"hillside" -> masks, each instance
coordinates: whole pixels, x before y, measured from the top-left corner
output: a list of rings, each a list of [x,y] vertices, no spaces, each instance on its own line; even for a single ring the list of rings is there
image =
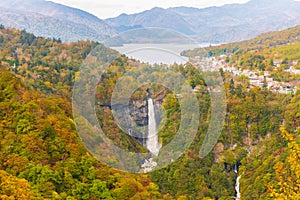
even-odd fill
[[[7,29],[1,26],[0,31],[0,114],[0,136],[1,140],[0,149],[0,199],[105,199],[140,198],[153,199],[162,198],[157,186],[146,175],[133,175],[111,169],[99,162],[87,152],[78,135],[72,116],[71,97],[75,74],[79,69],[81,63],[97,44],[92,42],[62,43],[60,41],[41,38],[25,32],[12,29]],[[142,150],[137,142],[125,134],[114,131],[109,132],[120,147],[133,151]],[[109,55],[116,52],[103,46],[103,52]]]
[[[30,0],[26,1],[18,0],[4,0],[0,2],[0,12],[1,10],[0,23],[4,24],[4,25],[22,30],[24,29],[38,36],[42,36],[48,38],[60,38],[64,41],[69,41],[69,42],[81,40],[86,40],[101,41],[108,37],[115,32],[113,29],[102,20],[88,13],[81,10],[65,6],[48,1],[42,0]]]
[[[290,99],[282,99],[282,104],[276,108],[277,111],[282,112],[283,116],[282,120],[275,122],[271,122],[270,126],[281,126],[275,133],[267,131],[266,137],[260,138],[257,145],[253,145],[253,141],[248,141],[252,146],[247,150],[248,154],[241,159],[241,164],[239,173],[241,176],[241,193],[242,199],[299,199],[300,184],[299,179],[300,175],[299,156],[300,149],[299,142],[299,89],[296,94]],[[299,49],[300,42],[299,38],[300,34],[300,27],[298,26],[286,30],[266,33],[252,39],[240,42],[231,43],[218,46],[192,50],[182,53],[195,59],[199,59],[203,56],[207,57],[220,59],[223,65],[230,66],[236,69],[250,71],[276,80],[284,84],[292,81],[299,85],[299,72],[290,72],[291,68],[299,69],[299,62],[300,58]],[[260,90],[271,91],[262,87],[249,87],[248,78],[244,75],[236,76],[231,73],[224,73],[227,77],[229,93],[229,119],[240,122],[238,126],[242,125],[243,109],[248,108],[250,104],[246,105],[240,104],[250,98],[256,101],[256,106],[250,110],[254,111],[259,108],[257,102],[257,98],[250,95],[245,96],[240,92],[244,89],[251,90]],[[252,131],[263,134],[263,130],[258,130],[251,125],[238,130],[242,132],[246,130],[250,135]],[[265,119],[256,115],[257,119],[253,121],[267,125]],[[231,115],[233,110],[241,112],[237,118]],[[246,124],[254,119],[249,116],[244,119]],[[274,100],[268,101],[268,105],[263,105],[273,107]],[[228,133],[235,131],[237,127],[233,127],[229,129]],[[239,105],[237,110],[234,109],[234,105]],[[274,116],[278,114],[272,113],[268,113]]]
[[[236,169],[241,176],[241,191],[243,199],[253,199],[284,198],[297,199],[299,195],[299,93],[293,96],[274,93],[257,87],[249,89],[245,85],[232,82],[232,76],[227,73],[223,74],[227,96],[227,114],[223,131],[213,151],[204,158],[199,158],[199,150],[210,122],[210,96],[201,74],[191,65],[175,65],[171,68],[186,77],[191,86],[198,89],[196,93],[199,100],[200,118],[200,126],[191,147],[174,163],[162,169],[144,175],[132,174],[115,170],[99,162],[87,152],[76,131],[71,105],[71,95],[75,77],[82,62],[96,46],[100,45],[102,54],[109,56],[116,52],[97,43],[90,42],[62,43],[58,40],[41,38],[25,32],[0,26],[0,140],[0,198],[34,199],[232,199],[235,195]],[[103,76],[96,93],[98,118],[101,125],[115,144],[128,151],[137,152],[145,151],[137,141],[119,129],[112,117],[112,111],[108,104],[117,79],[127,72],[127,76],[143,75],[143,64],[122,56],[113,62]],[[175,136],[180,120],[180,105],[174,96],[164,93],[162,107],[165,111],[164,125],[158,133],[161,142],[164,146]],[[145,88],[141,88],[131,97],[135,100],[144,100]],[[154,75],[163,78],[164,65],[154,67]],[[162,88],[154,85],[150,89],[156,97],[161,95]],[[129,81],[125,87],[131,87],[133,82]],[[272,33],[274,38],[279,38],[278,34]]]
[[[184,55],[191,57],[203,56],[216,57],[222,55],[226,57],[225,61],[229,65],[234,67],[237,69],[247,69],[253,71],[267,71],[271,76],[277,80],[288,81],[298,81],[299,76],[294,69],[298,70],[300,66],[299,62],[300,58],[299,50],[300,48],[300,25],[295,27],[280,31],[270,32],[262,34],[252,39],[240,42],[235,42],[213,47],[206,47],[208,48],[189,50],[181,53]],[[290,69],[292,73],[287,73]]]
[[[291,44],[295,44],[300,43],[300,26],[296,26],[285,30],[279,31],[270,31],[259,35],[251,39],[238,42],[234,42],[226,44],[211,47],[200,49],[190,50],[185,52],[184,54],[193,57],[200,54],[204,54],[200,51],[204,52],[204,51],[208,52],[210,51],[215,55],[235,53],[243,53],[251,51],[256,51],[264,49],[269,49],[281,46],[285,46]]]

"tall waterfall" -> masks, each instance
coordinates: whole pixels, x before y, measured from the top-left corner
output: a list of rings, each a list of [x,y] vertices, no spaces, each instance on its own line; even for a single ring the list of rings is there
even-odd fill
[[[148,135],[146,143],[146,148],[153,154],[157,156],[161,147],[161,145],[158,140],[158,133],[156,121],[154,106],[153,100],[150,97],[148,100]]]

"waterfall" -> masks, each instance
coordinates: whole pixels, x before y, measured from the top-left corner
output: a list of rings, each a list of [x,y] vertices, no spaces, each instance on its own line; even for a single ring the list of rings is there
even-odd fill
[[[240,200],[241,196],[240,191],[240,184],[239,179],[240,181],[241,176],[238,176],[236,180],[235,191],[236,189],[236,198],[234,199],[239,200]]]
[[[153,100],[150,97],[148,100],[148,136],[146,142],[146,148],[153,154],[157,156],[161,147],[161,145],[158,140],[158,133],[156,121],[154,106]]]
[[[158,137],[158,133],[156,120],[156,116],[154,107],[154,103],[152,99],[148,99],[148,130],[146,142],[146,147],[150,152],[153,156],[154,155],[158,156],[161,145],[159,142]],[[146,173],[147,173],[153,170],[157,165],[157,164],[153,159],[151,155],[150,156],[150,157],[146,159],[142,165],[141,166],[143,172]]]
[[[236,197],[235,198],[236,200],[240,200],[241,196],[240,191],[240,181],[239,183],[241,176],[238,176],[236,180],[235,188],[236,192]],[[238,164],[235,164],[234,169],[234,171],[237,175],[238,173]]]
[[[234,167],[234,172],[237,174],[238,173],[237,164],[235,164]]]

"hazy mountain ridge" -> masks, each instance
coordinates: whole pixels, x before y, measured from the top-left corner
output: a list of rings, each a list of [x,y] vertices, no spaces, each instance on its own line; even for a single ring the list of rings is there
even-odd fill
[[[195,34],[191,29],[189,23],[180,15],[174,12],[160,8],[156,7],[157,8],[154,8],[149,11],[145,11],[141,13],[137,14],[129,15],[123,14],[118,17],[106,20],[107,23],[116,28],[120,27],[121,26],[137,26],[137,25],[145,28],[148,27],[154,27],[171,29],[188,35],[192,35]]]
[[[0,8],[0,12],[3,14],[0,16],[0,20],[5,26],[14,27],[22,30],[24,29],[39,36],[50,38],[54,37],[55,38],[60,38],[64,41],[72,41],[93,39],[97,41],[102,40],[103,36],[99,35],[96,31],[90,30],[88,26],[71,22],[65,22],[52,17],[48,17],[36,13],[22,12],[17,13]]]
[[[300,2],[289,0],[275,0],[277,1],[263,0],[261,1],[253,0],[245,4],[231,4],[218,7],[212,7],[200,9],[196,8],[185,7],[167,8],[169,9],[156,8],[132,15],[125,15],[123,14],[115,18],[112,18],[105,20],[108,24],[115,28],[128,25],[131,26],[154,27],[171,29],[187,35],[201,42],[215,42],[220,43],[244,40],[255,36],[264,32],[271,31],[280,30],[300,24],[300,14],[298,11],[300,8]]]
[[[64,41],[90,40],[101,41],[116,32],[102,20],[95,16],[81,10],[42,0],[31,0],[27,1],[15,0],[5,0],[0,3],[0,12],[1,10],[0,23],[4,24],[4,25],[20,29],[24,29],[39,36],[60,38]]]
[[[79,9],[69,7],[49,1],[41,0],[2,0],[0,3],[0,23],[13,28],[24,29],[39,36],[60,38],[64,41],[90,40],[103,42],[108,38],[121,33],[128,31],[119,43],[168,42],[181,41],[181,37],[174,37],[174,34],[167,34],[162,31],[145,30],[148,28],[158,28],[171,30],[182,34],[183,37],[191,38],[199,42],[224,43],[249,39],[264,32],[281,30],[295,26],[300,24],[300,3],[292,0],[277,0],[273,1],[269,0],[252,0],[244,4],[231,4],[218,7],[215,6],[201,9],[189,7],[179,7],[164,9],[158,7],[135,14],[122,14],[118,17],[102,20],[93,15]],[[136,29],[144,29],[141,31],[131,32]],[[132,38],[133,34],[136,39]]]

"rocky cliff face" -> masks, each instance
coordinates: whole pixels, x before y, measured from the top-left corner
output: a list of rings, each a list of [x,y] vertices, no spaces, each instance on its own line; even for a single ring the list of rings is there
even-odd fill
[[[170,91],[163,87],[159,86],[153,89],[141,88],[138,93],[139,95],[133,94],[129,101],[129,106],[118,104],[111,107],[113,111],[115,119],[119,124],[121,129],[126,132],[133,137],[135,137],[144,147],[146,142],[148,127],[148,100],[149,98],[153,99],[155,116],[156,124],[158,129],[161,122],[163,118],[163,109],[162,104],[165,98]]]
[[[130,114],[132,118],[136,123],[139,126],[143,126],[147,125],[148,121],[148,115],[147,117],[148,110],[147,101],[145,100],[134,100],[136,101],[132,101],[132,103],[130,105]]]
[[[149,109],[148,100],[137,100],[132,102],[130,105],[130,115],[137,126],[135,128],[130,130],[130,134],[134,137],[145,147],[147,146],[148,129],[150,125],[149,124],[149,115],[148,117]],[[155,130],[158,130],[160,123],[162,120],[162,104],[163,100],[153,100],[154,104],[154,108],[155,118],[156,121],[154,126],[156,126]]]

